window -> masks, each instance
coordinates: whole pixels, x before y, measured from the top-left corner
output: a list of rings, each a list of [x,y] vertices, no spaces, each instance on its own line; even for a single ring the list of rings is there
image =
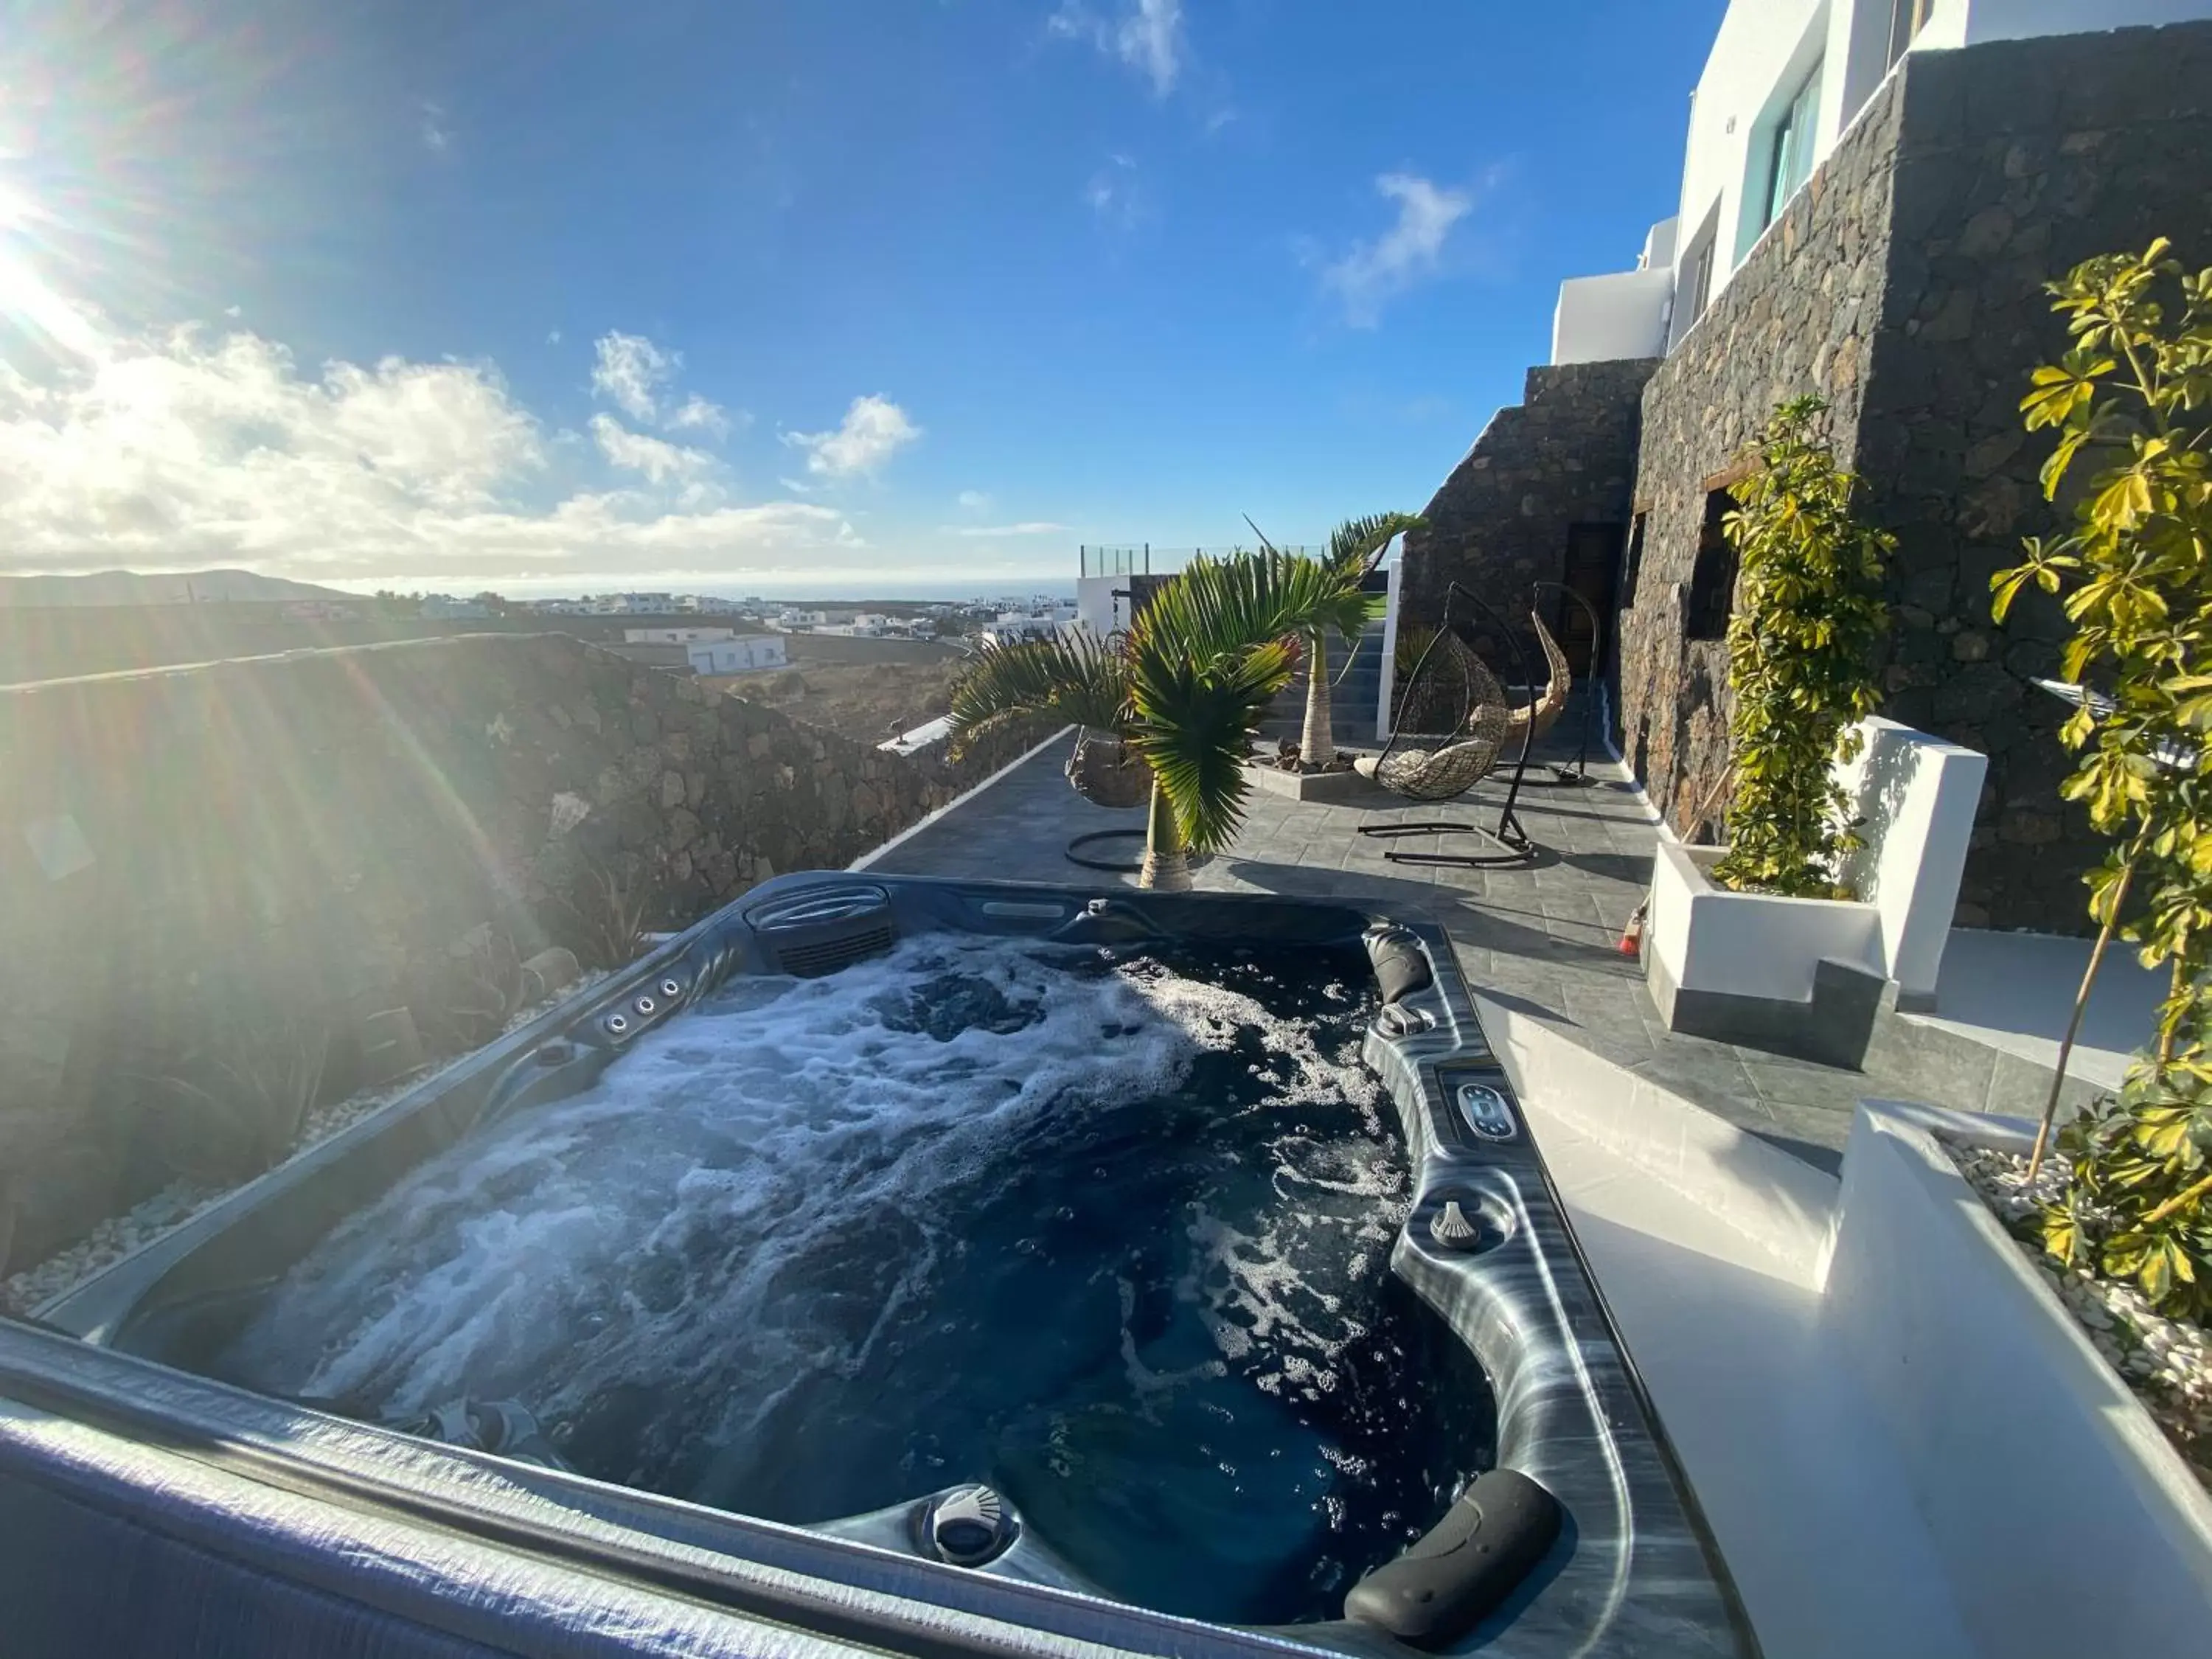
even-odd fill
[[[1716,205],[1685,257],[1674,307],[1671,342],[1679,342],[1697,322],[1706,307],[1711,294],[1718,209]]]
[[[1714,249],[1712,240],[1709,238],[1698,250],[1693,265],[1692,289],[1694,297],[1692,315],[1692,321],[1701,316],[1711,298],[1714,261]]]
[[[1697,641],[1724,638],[1732,607],[1737,573],[1737,558],[1725,535],[1724,519],[1737,505],[1729,489],[1720,488],[1708,490],[1687,601],[1686,621],[1687,638]]]
[[[1634,513],[1625,551],[1620,586],[1620,605],[1623,610],[1632,608],[1636,602],[1637,582],[1643,555],[1648,513],[1640,510]]]
[[[1927,21],[1933,5],[1933,0],[1893,0],[1893,15],[1886,64],[1894,65]]]
[[[1773,222],[1811,173],[1821,78],[1820,66],[1816,64],[1791,99],[1774,128],[1771,142],[1763,201],[1758,223],[1761,229]]]

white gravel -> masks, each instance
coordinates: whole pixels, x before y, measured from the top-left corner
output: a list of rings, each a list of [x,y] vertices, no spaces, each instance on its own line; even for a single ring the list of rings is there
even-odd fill
[[[2100,1352],[2130,1388],[2208,1486],[2212,1488],[2212,1335],[2197,1323],[2160,1316],[2132,1285],[2062,1264],[2044,1249],[2036,1234],[2037,1204],[2062,1195],[2070,1174],[2063,1162],[2047,1157],[2032,1190],[2027,1183],[2026,1157],[1953,1143],[1949,1149],[1960,1170],[2061,1298]]]
[[[159,1240],[237,1188],[234,1186],[205,1186],[179,1180],[123,1213],[100,1221],[85,1237],[29,1267],[0,1280],[0,1314],[23,1315],[74,1288],[120,1259]],[[451,1060],[441,1060],[339,1101],[325,1103],[311,1110],[284,1163],[337,1134],[405,1093]],[[606,976],[605,970],[587,971],[554,998],[515,1013],[505,1028],[508,1032],[538,1017],[558,1001],[575,995]]]

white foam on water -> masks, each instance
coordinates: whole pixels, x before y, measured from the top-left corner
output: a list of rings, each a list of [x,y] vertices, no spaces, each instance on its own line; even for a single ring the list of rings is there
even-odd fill
[[[1274,1018],[1253,999],[1140,959],[1101,973],[1097,954],[927,934],[823,980],[745,979],[643,1038],[592,1090],[568,1101],[522,1113],[450,1149],[334,1233],[283,1281],[228,1360],[231,1375],[271,1393],[340,1398],[372,1411],[412,1413],[461,1395],[523,1396],[550,1422],[623,1384],[728,1401],[719,1432],[738,1437],[811,1376],[849,1373],[962,1249],[958,1215],[934,1215],[933,1197],[1071,1120],[1154,1099],[1182,1085],[1198,1055],[1261,1034],[1273,1106],[1346,1101],[1375,1118],[1383,1091],[1370,1073],[1323,1054],[1311,1025]],[[1345,1333],[1319,1334],[1281,1238],[1247,1236],[1200,1214],[1212,1269],[1178,1291],[1206,1303],[1221,1353],[1235,1360],[1255,1340],[1293,1339],[1284,1378],[1304,1389],[1332,1387],[1328,1364]],[[1387,1158],[1296,1141],[1284,1180],[1403,1209]],[[1156,1388],[1176,1378],[1144,1370],[1130,1350],[1131,1378]],[[1382,1220],[1362,1204],[1361,1233]]]

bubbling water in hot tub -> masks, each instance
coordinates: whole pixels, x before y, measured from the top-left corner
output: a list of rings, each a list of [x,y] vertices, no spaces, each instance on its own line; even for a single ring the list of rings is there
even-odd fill
[[[1264,1622],[1332,1615],[1352,1578],[1422,1533],[1488,1456],[1489,1402],[1471,1360],[1386,1269],[1408,1199],[1407,1160],[1380,1085],[1357,1059],[1372,983],[1358,952],[1120,954],[927,934],[825,979],[743,978],[640,1042],[586,1094],[509,1118],[454,1146],[335,1232],[282,1283],[222,1364],[224,1375],[269,1393],[337,1399],[362,1416],[409,1414],[465,1395],[525,1399],[583,1473],[769,1518],[807,1523],[888,1505],[963,1480],[996,1484],[1057,1552],[1116,1595],[1174,1613]]]

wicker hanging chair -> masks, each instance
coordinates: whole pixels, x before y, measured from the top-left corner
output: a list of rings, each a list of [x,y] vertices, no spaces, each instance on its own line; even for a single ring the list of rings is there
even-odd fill
[[[1066,777],[1077,793],[1096,805],[1115,809],[1129,809],[1146,805],[1151,792],[1152,772],[1142,758],[1129,750],[1118,734],[1081,727],[1064,769]]]
[[[1448,586],[1443,621],[1409,672],[1388,742],[1380,756],[1355,761],[1355,769],[1405,799],[1438,802],[1463,795],[1510,757],[1512,781],[1495,828],[1432,822],[1364,824],[1358,834],[1379,839],[1465,834],[1480,836],[1498,850],[1476,854],[1386,851],[1392,862],[1475,867],[1528,863],[1536,850],[1516,817],[1515,805],[1534,735],[1556,718],[1565,700],[1565,661],[1540,622],[1536,631],[1553,659],[1546,693],[1534,703],[1516,708],[1472,642],[1472,625],[1454,623],[1452,611],[1456,602],[1500,627],[1503,620],[1459,584]],[[1525,646],[1511,639],[1524,683],[1530,683]]]
[[[1572,671],[1563,651],[1539,616],[1532,611],[1529,621],[1547,664],[1547,683],[1543,693],[1534,704],[1512,710],[1509,716],[1508,741],[1518,740],[1522,726],[1527,725],[1530,741],[1540,740],[1547,733],[1566,706],[1572,683]]]
[[[1430,641],[1408,678],[1398,703],[1393,731],[1382,755],[1355,759],[1355,770],[1403,798],[1428,801],[1449,799],[1464,793],[1493,769],[1508,738],[1518,735],[1504,690],[1480,657],[1455,628],[1446,626]]]

